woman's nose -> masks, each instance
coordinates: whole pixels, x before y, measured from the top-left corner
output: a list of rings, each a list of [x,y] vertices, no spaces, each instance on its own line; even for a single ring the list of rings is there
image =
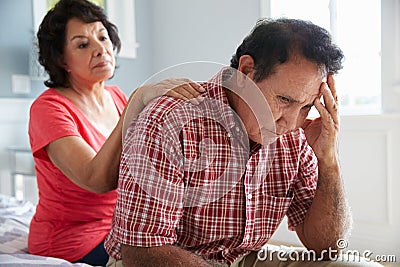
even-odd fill
[[[106,49],[105,45],[99,42],[96,42],[96,46],[94,51],[94,55],[96,56],[100,56],[104,54],[105,52],[106,54]]]

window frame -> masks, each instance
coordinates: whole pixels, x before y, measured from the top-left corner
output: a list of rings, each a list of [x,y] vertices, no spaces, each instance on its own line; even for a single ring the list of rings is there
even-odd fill
[[[385,113],[400,113],[400,0],[381,0],[381,81],[381,105],[380,109],[372,109],[367,106],[341,108],[341,115],[373,115]],[[271,17],[271,0],[260,0],[260,17]],[[335,4],[336,0],[333,0],[331,4]]]
[[[382,56],[381,54],[382,62],[381,76],[382,78],[382,108],[385,113],[389,113],[400,112],[400,0],[381,0],[381,17],[382,19],[381,24],[382,40],[381,38]]]

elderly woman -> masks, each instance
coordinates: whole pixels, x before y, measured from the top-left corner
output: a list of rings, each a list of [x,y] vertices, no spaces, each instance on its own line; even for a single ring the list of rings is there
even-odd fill
[[[103,241],[109,231],[117,194],[116,189],[121,148],[124,111],[127,101],[122,91],[116,86],[105,85],[105,81],[114,76],[115,64],[114,51],[119,51],[121,45],[116,26],[109,22],[101,8],[85,0],[62,0],[44,17],[37,35],[39,43],[39,61],[44,66],[50,77],[45,83],[49,88],[38,97],[31,106],[29,126],[29,136],[36,169],[39,192],[39,202],[30,226],[28,245],[30,253],[40,255],[62,258],[72,262],[83,262],[95,265],[105,265],[109,257],[103,248]],[[139,88],[131,99],[132,105],[139,105],[135,110],[139,111],[144,107],[143,99],[151,99],[166,92],[168,88],[173,89],[167,94],[185,99],[196,97],[202,89],[197,85],[182,79],[165,81],[161,84]]]

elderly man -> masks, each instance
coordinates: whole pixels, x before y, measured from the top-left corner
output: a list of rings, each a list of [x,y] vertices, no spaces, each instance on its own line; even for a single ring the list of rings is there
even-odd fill
[[[323,29],[306,21],[287,19],[259,21],[237,50],[231,61],[231,68],[224,68],[210,80],[201,85],[207,90],[202,96],[205,100],[196,106],[174,98],[164,96],[150,103],[137,119],[132,122],[125,137],[120,169],[118,197],[111,231],[105,243],[106,250],[111,255],[110,266],[142,266],[278,266],[339,265],[339,262],[319,260],[331,260],[339,251],[338,241],[347,237],[351,223],[351,217],[345,196],[338,162],[337,145],[339,122],[336,91],[333,74],[340,70],[343,57],[341,50],[333,44],[329,34]],[[285,215],[288,219],[289,228],[295,231],[306,248],[318,257],[306,263],[267,257],[263,249]],[[314,105],[321,117],[314,120],[307,120],[308,113]],[[353,266],[358,263],[345,263]]]

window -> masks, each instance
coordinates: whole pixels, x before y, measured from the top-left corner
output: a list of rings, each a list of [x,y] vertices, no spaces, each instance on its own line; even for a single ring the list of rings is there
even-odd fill
[[[388,65],[398,64],[392,57],[385,61],[381,53],[384,42],[393,43],[399,12],[399,0],[382,0],[382,5],[391,5],[381,11],[381,1],[377,0],[366,1],[360,0],[302,0],[261,0],[261,16],[266,17],[287,17],[308,20],[328,30],[331,34],[335,42],[343,51],[345,55],[344,67],[336,77],[340,100],[341,114],[365,114],[378,113],[382,110],[394,110],[390,106],[386,107],[384,99],[394,91],[393,85],[397,84],[393,81],[384,88],[386,75],[381,74],[382,69],[392,68]],[[395,12],[390,21],[385,22],[388,16],[383,15],[386,9]],[[381,34],[382,24],[392,25],[387,32]],[[398,71],[397,78],[399,77],[400,71]],[[398,46],[392,48],[398,50]],[[399,101],[396,106],[400,106]]]

